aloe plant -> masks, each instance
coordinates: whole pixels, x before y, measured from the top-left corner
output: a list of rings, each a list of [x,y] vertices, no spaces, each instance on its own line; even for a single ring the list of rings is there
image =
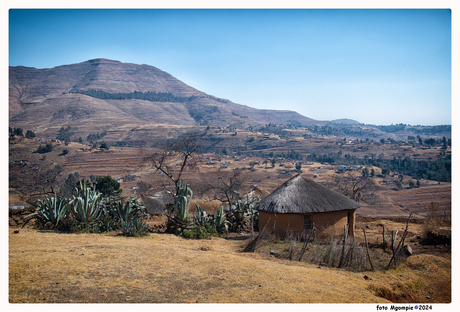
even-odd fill
[[[69,204],[71,212],[77,222],[87,227],[92,224],[98,221],[101,216],[103,212],[103,204],[102,193],[101,193],[86,186],[86,181],[80,181],[80,185],[74,189],[74,194],[72,199]]]
[[[66,217],[68,209],[67,203],[64,197],[60,198],[57,197],[56,193],[54,193],[54,196],[50,198],[46,198],[42,201],[43,200],[38,200],[33,204],[38,212],[36,212],[28,215],[27,217],[35,216],[36,220],[43,225],[48,223],[54,227],[58,227],[59,223]]]

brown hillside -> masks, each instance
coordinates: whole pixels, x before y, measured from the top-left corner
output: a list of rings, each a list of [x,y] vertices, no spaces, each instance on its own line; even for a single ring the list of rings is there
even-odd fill
[[[245,128],[250,125],[274,123],[299,123],[303,124],[320,123],[294,112],[287,111],[259,110],[208,95],[191,87],[167,73],[155,67],[147,65],[140,65],[104,59],[94,59],[82,63],[60,66],[48,69],[39,69],[21,66],[9,68],[9,123],[11,127],[20,127],[29,129],[46,138],[55,138],[56,129],[69,126],[76,130],[76,137],[104,131],[117,132],[127,124],[145,125],[166,124],[184,126],[206,125],[239,128]],[[116,100],[100,99],[80,94],[68,94],[85,90],[99,90],[110,93],[131,93],[135,91],[146,92],[164,93],[183,98],[182,102],[151,102],[143,100]],[[142,133],[137,139],[146,135]]]

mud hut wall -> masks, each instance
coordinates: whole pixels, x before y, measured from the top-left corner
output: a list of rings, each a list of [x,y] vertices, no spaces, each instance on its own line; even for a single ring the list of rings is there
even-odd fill
[[[301,237],[304,232],[303,226],[304,219],[304,215],[311,215],[311,222],[314,223],[318,235],[324,237],[333,235],[338,236],[343,235],[344,226],[350,221],[349,235],[354,235],[354,227],[355,211],[342,211],[306,214],[291,214],[287,213],[283,214],[274,214],[261,211],[259,213],[259,229],[262,229],[267,223],[267,229],[271,229],[275,226],[274,232],[282,238],[290,237]]]

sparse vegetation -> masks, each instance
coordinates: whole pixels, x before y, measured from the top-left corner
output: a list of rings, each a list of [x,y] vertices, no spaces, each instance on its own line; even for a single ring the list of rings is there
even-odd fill
[[[53,149],[53,145],[50,143],[45,144],[47,145],[40,145],[36,151],[36,153],[42,154],[51,152]]]
[[[126,202],[122,200],[110,201],[106,200],[98,190],[93,190],[87,180],[81,180],[78,185],[73,190],[73,195],[69,200],[64,197],[58,197],[56,193],[50,198],[40,199],[35,202],[29,202],[36,208],[36,212],[28,215],[29,220],[34,218],[37,226],[53,228],[60,231],[67,232],[82,232],[97,233],[116,230],[120,230],[124,236],[143,236],[147,234],[148,228],[146,222],[142,220],[147,216],[143,208],[136,200],[132,199]]]

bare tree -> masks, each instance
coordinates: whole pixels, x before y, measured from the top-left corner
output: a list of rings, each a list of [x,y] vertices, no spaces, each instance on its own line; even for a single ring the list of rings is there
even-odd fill
[[[10,186],[18,191],[25,200],[31,201],[44,196],[51,195],[59,191],[62,182],[60,179],[60,174],[62,169],[58,164],[53,168],[33,164],[24,166],[20,170],[10,174]]]
[[[372,178],[363,176],[357,172],[349,172],[345,175],[336,177],[335,189],[340,193],[359,203],[361,201],[368,204],[375,204],[377,197],[376,192],[377,188]]]
[[[174,194],[177,194],[180,182],[183,177],[184,172],[187,170],[197,169],[197,165],[200,159],[201,147],[196,136],[189,134],[176,139],[169,140],[164,144],[160,150],[144,157],[144,161],[150,163],[152,167],[162,174],[166,177],[166,181],[163,181],[162,186]]]
[[[231,209],[233,203],[237,201],[247,181],[249,181],[251,177],[251,171],[235,170],[222,170],[214,174],[208,174],[205,178],[207,185],[207,190],[215,195],[222,203],[227,203]]]

